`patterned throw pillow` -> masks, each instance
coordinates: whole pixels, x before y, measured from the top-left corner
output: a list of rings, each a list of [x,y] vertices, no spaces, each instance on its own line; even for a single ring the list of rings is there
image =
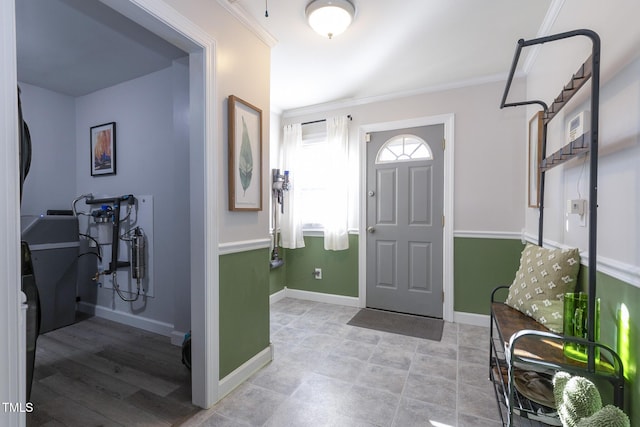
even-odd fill
[[[531,317],[552,331],[558,333],[563,333],[563,299],[565,293],[575,291],[580,264],[579,249],[547,249],[528,243],[521,254],[520,265],[513,283],[510,286],[506,304],[518,310]]]

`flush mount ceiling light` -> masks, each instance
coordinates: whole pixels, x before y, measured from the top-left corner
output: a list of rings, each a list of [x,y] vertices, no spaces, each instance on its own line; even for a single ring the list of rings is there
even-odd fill
[[[355,7],[349,0],[314,0],[307,5],[305,12],[310,26],[319,34],[330,39],[346,30],[353,20],[355,13]]]

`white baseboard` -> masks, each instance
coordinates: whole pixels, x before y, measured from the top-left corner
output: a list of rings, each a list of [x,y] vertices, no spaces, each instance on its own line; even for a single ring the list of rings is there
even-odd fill
[[[237,387],[248,379],[252,375],[267,364],[273,360],[273,344],[270,344],[269,346],[257,354],[232,372],[219,381],[218,389],[219,399],[220,400]]]
[[[78,311],[116,322],[152,332],[169,337],[172,337],[174,326],[171,324],[120,311],[114,310],[82,301],[78,303]]]
[[[270,296],[269,300],[270,304],[273,304],[285,298],[286,296],[286,288],[283,289],[271,295]]]
[[[284,287],[284,289],[275,293],[270,296],[270,305],[285,298],[292,298],[353,307],[359,307],[359,299],[356,297],[349,297],[332,294],[327,294],[315,292],[292,289]],[[459,323],[478,326],[489,327],[490,323],[490,316],[481,314],[462,312],[454,312],[454,322]]]
[[[185,332],[173,330],[171,333],[171,344],[176,346],[180,346],[181,347],[184,341],[185,336],[187,332]]]
[[[490,316],[481,314],[461,312],[454,312],[454,322],[463,324],[479,326],[488,327],[490,326]]]
[[[359,298],[332,294],[328,294],[316,292],[285,288],[284,290],[284,297],[306,300],[317,302],[339,305],[353,307],[359,307]]]

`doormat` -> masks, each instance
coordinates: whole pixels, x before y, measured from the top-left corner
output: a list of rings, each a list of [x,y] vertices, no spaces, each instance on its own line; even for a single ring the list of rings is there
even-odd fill
[[[346,324],[354,326],[409,336],[437,341],[441,341],[444,323],[442,319],[438,319],[420,316],[392,312],[373,309],[362,309]]]

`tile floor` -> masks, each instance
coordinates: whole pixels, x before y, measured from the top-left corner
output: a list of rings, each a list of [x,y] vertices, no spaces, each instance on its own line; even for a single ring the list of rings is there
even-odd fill
[[[274,360],[212,408],[197,414],[185,423],[190,426],[235,426],[304,427],[326,426],[345,427],[388,426],[484,427],[501,425],[492,387],[488,379],[488,328],[450,323],[445,323],[442,342],[432,341],[354,327],[346,324],[356,312],[355,308],[291,299],[284,299],[271,305],[271,338],[274,345]]]

